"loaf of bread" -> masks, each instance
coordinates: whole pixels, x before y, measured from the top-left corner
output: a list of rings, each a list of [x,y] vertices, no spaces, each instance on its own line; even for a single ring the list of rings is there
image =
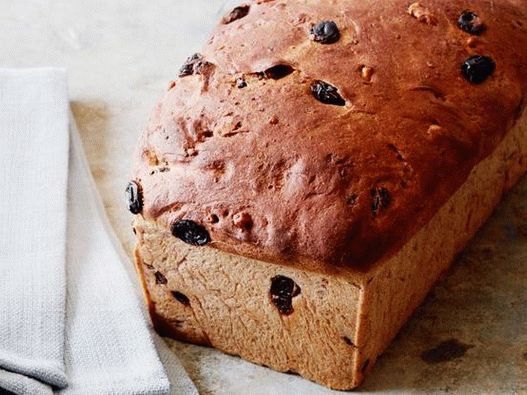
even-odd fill
[[[331,0],[257,0],[237,7],[224,17],[202,50],[187,60],[155,109],[139,143],[133,175],[127,194],[137,236],[136,263],[154,325],[161,334],[218,349],[283,372],[293,372],[334,389],[349,389],[357,386],[436,281],[487,218],[504,193],[527,168],[527,117],[524,108],[527,85],[527,24],[525,0],[464,1],[460,0]]]

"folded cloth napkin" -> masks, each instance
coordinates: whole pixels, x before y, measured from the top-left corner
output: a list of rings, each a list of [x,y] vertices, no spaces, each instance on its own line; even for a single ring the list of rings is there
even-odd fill
[[[3,390],[18,394],[165,394],[170,392],[170,385],[153,343],[154,337],[166,368],[171,377],[172,394],[198,394],[195,388],[179,363],[162,342],[152,334],[138,299],[138,292],[131,282],[125,267],[130,264],[109,225],[89,171],[77,131],[69,112],[65,71],[56,69],[0,70],[0,394]]]

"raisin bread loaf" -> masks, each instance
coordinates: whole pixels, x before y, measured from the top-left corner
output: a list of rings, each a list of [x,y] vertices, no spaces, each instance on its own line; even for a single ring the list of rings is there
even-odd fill
[[[137,237],[136,264],[155,327],[163,335],[213,347],[280,371],[290,371],[338,390],[356,387],[442,273],[488,217],[503,194],[527,168],[527,117],[524,108],[527,80],[527,2],[523,0],[466,1],[460,0],[385,1],[363,0],[301,1],[257,0],[237,7],[224,17],[200,53],[189,57],[157,106],[139,142],[134,173],[126,191]]]

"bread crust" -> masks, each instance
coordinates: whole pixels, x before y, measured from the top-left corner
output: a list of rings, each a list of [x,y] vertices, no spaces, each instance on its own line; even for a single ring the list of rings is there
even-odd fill
[[[404,323],[422,301],[429,290],[448,268],[453,259],[488,217],[504,192],[510,188],[527,168],[527,112],[511,130],[490,156],[475,166],[466,181],[426,225],[417,232],[393,257],[365,273],[344,268],[337,270],[331,266],[326,266],[315,272],[293,265],[269,263],[227,253],[211,247],[192,247],[175,238],[161,226],[137,215],[134,224],[137,235],[136,265],[143,284],[153,322],[160,333],[181,340],[210,345],[223,351],[283,372],[296,372],[309,379],[335,389],[350,389],[358,386]],[[269,296],[272,278],[278,275],[286,276],[294,281],[301,290],[292,300],[293,313],[283,315]],[[174,298],[174,291],[184,295],[188,299]]]
[[[437,280],[494,209],[503,194],[527,168],[527,116],[524,110],[527,85],[527,28],[526,0],[462,1],[428,0],[414,3],[402,0],[378,1],[371,0],[295,1],[256,0],[228,14],[215,30],[200,54],[189,59],[156,107],[140,140],[133,176],[141,193],[142,211],[133,222],[137,236],[136,263],[155,328],[164,335],[213,347],[280,371],[292,371],[333,389],[354,389]],[[185,244],[185,232],[171,232],[172,225],[182,220],[193,226]],[[461,13],[471,11],[478,26],[458,25]],[[485,76],[465,74],[476,62],[484,62]]]
[[[227,24],[219,24],[203,49],[202,57],[192,74],[174,81],[157,106],[141,138],[133,178],[142,184],[144,201],[143,216],[167,228],[178,219],[190,219],[206,227],[212,237],[211,247],[256,259],[316,269],[323,266],[350,266],[363,271],[393,255],[423,226],[466,180],[473,167],[492,152],[523,110],[527,78],[527,20],[520,10],[526,1],[458,1],[428,0],[412,5],[407,1],[340,0],[330,1],[258,1],[250,3],[248,14]],[[478,54],[489,56],[496,62],[496,71],[481,85],[470,84],[461,74],[461,65],[468,57]],[[313,24],[325,20],[334,20],[340,31],[340,39],[330,45],[310,40],[309,31]],[[346,106],[328,105],[315,99],[309,89],[314,80],[322,80],[336,87]],[[460,13],[467,8],[476,12],[486,28],[482,34],[472,35],[456,26]],[[239,227],[238,216],[250,217],[251,227]],[[389,198],[379,201],[379,191],[384,190]]]

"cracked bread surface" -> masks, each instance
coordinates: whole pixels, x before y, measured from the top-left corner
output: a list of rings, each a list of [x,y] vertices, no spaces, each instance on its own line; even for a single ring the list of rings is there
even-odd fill
[[[142,186],[144,202],[143,216],[168,228],[178,219],[192,220],[208,228],[214,248],[268,261],[316,266],[348,265],[364,270],[390,256],[418,231],[463,183],[474,165],[490,154],[523,110],[527,79],[527,21],[520,6],[526,1],[424,1],[412,8],[409,1],[308,0],[251,2],[246,15],[218,26],[198,57],[191,59],[181,77],[174,81],[155,109],[139,143],[133,176]],[[472,84],[463,77],[460,66],[473,55],[486,55],[494,59],[496,70],[483,84]],[[340,31],[340,40],[330,44],[317,43],[309,37],[312,25],[323,20],[334,20]],[[335,87],[345,102],[345,106],[326,104],[316,99],[310,90],[314,81],[322,81]],[[461,12],[472,8],[487,27],[480,35],[469,34],[457,26]],[[251,226],[239,226],[238,216],[250,217]]]

